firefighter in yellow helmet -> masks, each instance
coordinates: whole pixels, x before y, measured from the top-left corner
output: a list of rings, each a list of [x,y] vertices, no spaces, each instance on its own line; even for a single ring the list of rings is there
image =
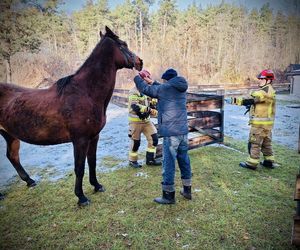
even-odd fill
[[[134,86],[129,92],[128,102],[129,114],[129,136],[132,141],[129,154],[129,165],[135,168],[138,168],[142,166],[138,162],[138,150],[140,145],[141,137],[142,132],[147,139],[146,164],[148,165],[157,166],[162,164],[155,159],[156,149],[158,142],[158,137],[156,128],[150,119],[150,115],[156,117],[157,115],[157,110],[152,107],[150,101],[149,103],[148,97],[142,94]],[[150,72],[143,70],[139,73],[141,77],[150,77]]]
[[[240,166],[248,169],[255,170],[260,162],[260,151],[264,155],[264,161],[260,164],[268,168],[275,168],[274,157],[272,147],[272,130],[274,122],[275,112],[275,91],[272,86],[272,82],[275,78],[272,70],[263,70],[257,77],[260,81],[259,85],[260,89],[252,92],[250,98],[246,98],[240,97],[231,99],[231,103],[233,104],[246,106],[250,112],[250,118],[249,123],[251,126],[248,147],[249,155],[248,159],[244,162],[240,162]]]

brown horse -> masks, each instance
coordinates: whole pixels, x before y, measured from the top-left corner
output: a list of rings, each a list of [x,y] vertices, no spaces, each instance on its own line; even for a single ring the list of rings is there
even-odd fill
[[[138,70],[142,69],[142,60],[129,50],[126,43],[118,38],[107,26],[105,35],[100,32],[101,39],[89,57],[76,73],[59,80],[48,89],[33,89],[23,88],[10,84],[0,83],[0,132],[7,142],[7,157],[18,173],[22,180],[26,181],[28,187],[36,185],[23,168],[19,160],[19,154],[20,140],[31,144],[44,145],[51,145],[72,142],[74,150],[74,159],[76,179],[75,186],[75,193],[79,200],[78,205],[88,205],[89,201],[83,192],[82,185],[86,157],[89,165],[89,180],[96,192],[105,192],[104,188],[96,179],[96,152],[99,134],[106,122],[106,110],[114,89],[117,69],[134,68]]]

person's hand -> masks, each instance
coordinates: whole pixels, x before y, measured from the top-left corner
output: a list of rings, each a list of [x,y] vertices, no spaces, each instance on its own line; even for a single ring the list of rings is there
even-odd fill
[[[154,81],[149,77],[145,77],[143,78],[144,80],[145,81],[149,84],[151,85]]]
[[[150,72],[148,70],[144,69],[139,72],[140,77],[142,77],[144,79],[146,77],[150,78],[151,76]]]
[[[150,109],[150,114],[155,117],[157,116],[158,112],[156,109]]]

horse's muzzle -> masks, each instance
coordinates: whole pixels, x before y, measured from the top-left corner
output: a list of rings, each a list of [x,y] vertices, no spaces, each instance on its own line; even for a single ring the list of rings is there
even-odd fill
[[[143,67],[143,60],[141,59],[137,56],[135,58],[134,67],[136,70],[141,71]]]

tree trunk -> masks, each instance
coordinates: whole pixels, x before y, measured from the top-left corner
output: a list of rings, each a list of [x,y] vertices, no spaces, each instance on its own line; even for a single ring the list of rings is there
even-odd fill
[[[138,48],[138,40],[137,27],[137,22],[135,22],[135,37],[136,51]]]
[[[164,15],[163,26],[163,43],[165,44],[166,30],[166,25],[167,27],[166,20],[166,14]]]
[[[142,16],[142,12],[141,9],[139,14],[140,30],[140,52],[142,56],[143,54],[143,23]]]
[[[11,83],[12,77],[11,63],[10,56],[6,59],[5,58],[6,72],[6,81],[7,83]]]

